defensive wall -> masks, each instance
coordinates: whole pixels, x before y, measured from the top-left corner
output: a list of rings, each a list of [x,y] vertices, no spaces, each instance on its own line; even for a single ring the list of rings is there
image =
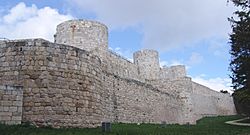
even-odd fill
[[[109,50],[108,49],[108,31],[106,26],[98,22],[82,20],[69,20],[58,25],[54,43],[41,39],[31,39],[6,41],[0,41],[0,122],[8,124],[19,124],[22,122],[30,122],[38,126],[67,127],[95,127],[100,126],[101,122],[146,123],[158,123],[165,122],[170,124],[175,123],[184,124],[188,123],[193,124],[199,119],[205,116],[230,115],[235,114],[235,110],[232,97],[228,94],[219,93],[192,81],[192,79],[186,76],[185,67],[180,65],[171,67],[160,67],[159,62],[158,52],[153,50],[141,50],[134,53],[134,63]]]

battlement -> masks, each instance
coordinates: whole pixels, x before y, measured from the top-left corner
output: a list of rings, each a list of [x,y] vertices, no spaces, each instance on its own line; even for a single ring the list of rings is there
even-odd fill
[[[124,62],[124,58],[117,55],[113,55],[114,53],[108,50],[108,28],[103,24],[99,22],[79,19],[81,20],[70,20],[62,23],[57,26],[57,31],[55,35],[55,43],[65,44],[69,45],[85,50],[94,52],[98,56],[105,62],[109,71],[115,74],[126,78],[139,80],[144,81],[142,80],[168,79],[172,79],[180,77],[186,77],[185,66],[177,66],[166,68],[160,68],[159,59],[159,55],[157,51],[153,50],[146,49],[137,51],[133,55],[134,63]],[[116,69],[112,68],[116,66]],[[128,73],[131,72],[132,74]]]

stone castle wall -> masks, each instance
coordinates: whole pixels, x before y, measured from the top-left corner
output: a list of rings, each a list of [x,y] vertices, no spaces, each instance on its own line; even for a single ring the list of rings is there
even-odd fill
[[[22,87],[16,86],[5,85],[1,85],[0,88],[0,122],[4,123],[5,124],[21,124],[22,118],[22,114],[23,96],[23,91]]]
[[[193,116],[193,111],[192,111],[194,107],[192,103],[191,97],[192,91],[192,83],[191,78],[188,77],[185,77],[181,78],[167,79],[151,80],[149,83],[164,92],[167,92],[173,94],[178,98],[175,99],[179,99],[180,106],[179,106],[182,113],[182,115],[177,118],[179,118],[182,120],[177,123],[185,124],[186,123],[195,124],[197,119],[194,119]]]
[[[21,51],[19,47],[21,45],[17,43],[7,43],[3,41],[0,41],[0,93],[0,122],[7,124],[20,124],[22,119],[23,94],[23,88],[21,84],[21,82],[23,78],[20,74],[20,66],[22,62],[23,56]],[[15,44],[16,48],[10,47],[7,46],[10,44],[12,45]]]
[[[191,99],[194,106],[193,112],[194,110],[194,115],[195,119],[199,119],[205,116],[209,116],[228,115],[235,114],[236,112],[234,105],[233,98],[228,94],[220,93],[210,89],[209,88],[194,82],[192,82],[192,85],[193,89]]]
[[[106,55],[106,59],[103,60],[103,66],[104,70],[108,72],[109,73],[125,78],[128,78],[136,80],[142,80],[142,78],[140,78],[138,71],[138,67],[133,63],[124,58],[117,54],[113,52],[109,51],[108,52]]]
[[[1,81],[2,85],[18,85],[24,89],[22,89],[23,95],[22,122],[31,122],[39,126],[45,125],[49,126],[50,125],[54,127],[95,127],[99,124],[102,116],[100,96],[101,84],[100,77],[101,79],[100,59],[94,55],[74,47],[54,44],[43,40],[38,39],[36,40],[27,40],[10,43],[5,44],[2,53],[3,55],[10,54],[16,55],[17,51],[21,51],[22,60],[16,62],[22,64],[14,66],[18,69],[18,75],[9,71],[11,73],[4,75],[2,79],[10,78],[11,80]],[[6,68],[1,66],[0,70],[4,70]],[[19,74],[22,78],[21,79],[17,78]],[[0,103],[5,103],[4,98]],[[13,99],[8,99],[10,103]],[[12,90],[12,94],[16,91]]]
[[[95,127],[100,125],[101,121],[124,122],[145,122],[158,123],[165,121],[168,123],[183,123],[182,119],[183,113],[181,106],[183,103],[177,94],[169,93],[158,88],[150,84],[126,78],[126,76],[119,76],[115,73],[108,72],[102,65],[100,58],[86,51],[74,47],[51,43],[41,39],[33,40],[22,40],[4,43],[2,50],[2,54],[10,54],[21,58],[17,65],[13,65],[18,69],[18,72],[12,71],[8,71],[5,76],[2,76],[5,81],[1,81],[4,86],[8,84],[14,86],[18,85],[17,89],[7,86],[3,97],[9,93],[16,97],[12,99],[8,98],[1,98],[1,103],[5,103],[5,99],[11,103],[8,107],[18,108],[20,112],[18,118],[11,115],[11,119],[4,115],[7,113],[11,114],[11,109],[7,110],[0,121],[9,120],[20,120],[15,123],[26,122],[31,122],[38,126],[69,127]],[[20,51],[20,56],[16,55],[16,51]],[[5,66],[0,69],[3,70],[10,65]],[[19,102],[18,106],[12,102]],[[16,95],[18,89],[20,95]],[[3,108],[6,104],[1,104]],[[9,60],[8,56],[5,60]],[[11,78],[7,82],[7,78]],[[17,100],[19,97],[20,101]]]
[[[153,85],[130,79],[123,78],[110,74],[105,74],[104,87],[106,89],[103,97],[105,101],[103,105],[106,106],[104,110],[105,113],[103,121],[121,122],[126,123],[142,123],[140,122],[149,123],[159,123],[163,122],[170,123],[180,123],[184,124],[190,121],[184,121],[183,117],[184,113],[181,106],[185,104],[181,98],[174,94],[165,91],[165,92],[158,88]]]
[[[43,39],[8,41],[1,42],[0,59],[0,104],[0,121],[7,123],[31,122],[38,126],[67,127],[98,127],[102,121],[133,123],[143,122],[148,123],[178,123],[182,124],[189,123],[194,124],[196,120],[204,116],[217,115],[228,115],[235,114],[234,107],[231,96],[212,91],[208,88],[192,82],[191,78],[186,77],[185,66],[180,66],[166,67],[160,68],[159,63],[158,52],[151,50],[147,50],[139,51],[134,54],[134,62],[129,61],[107,49],[107,27],[99,22],[78,20],[79,21],[67,21],[59,25],[55,37],[55,43],[51,43]],[[11,103],[6,106],[6,102]],[[13,107],[18,109],[13,111]],[[205,102],[199,102],[204,99]]]

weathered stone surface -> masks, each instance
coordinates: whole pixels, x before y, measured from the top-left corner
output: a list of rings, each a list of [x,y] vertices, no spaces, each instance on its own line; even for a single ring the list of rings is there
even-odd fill
[[[230,95],[220,93],[213,91],[206,87],[192,82],[191,78],[186,77],[185,66],[179,66],[160,68],[159,63],[158,52],[151,50],[147,50],[139,51],[134,54],[134,63],[109,50],[107,44],[107,27],[100,23],[91,21],[75,20],[73,21],[66,21],[58,26],[55,38],[56,43],[51,43],[42,39],[34,39],[7,41],[0,41],[0,122],[8,124],[17,124],[28,121],[38,126],[69,127],[97,127],[104,121],[116,122],[135,123],[141,122],[150,123],[179,123],[181,124],[190,123],[194,124],[198,118],[213,115],[230,115],[235,114],[234,104]]]
[[[0,84],[0,92],[3,97],[0,101],[1,102],[0,109],[0,121],[1,123],[10,124],[19,124],[21,123],[22,111],[23,110],[18,110],[19,107],[23,108],[22,107],[22,91],[22,87],[19,86],[5,85]],[[14,79],[13,82],[15,82]]]

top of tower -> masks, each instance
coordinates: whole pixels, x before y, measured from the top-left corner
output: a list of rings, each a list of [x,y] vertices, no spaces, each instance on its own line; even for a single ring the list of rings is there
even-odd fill
[[[136,53],[157,53],[158,55],[158,51],[151,49],[143,49],[135,52]]]
[[[72,20],[68,20],[61,23],[57,25],[57,29],[58,28],[62,26],[67,24],[80,23],[86,23],[90,25],[97,25],[105,27],[105,29],[109,30],[108,29],[108,27],[104,24],[100,22],[92,20],[82,19],[74,19]]]
[[[108,49],[108,30],[107,26],[101,23],[96,21],[92,21],[88,20],[79,19],[77,20],[70,20],[63,22],[57,26],[55,37],[55,43],[65,44],[77,47],[88,51],[99,50],[103,50],[103,51]]]

